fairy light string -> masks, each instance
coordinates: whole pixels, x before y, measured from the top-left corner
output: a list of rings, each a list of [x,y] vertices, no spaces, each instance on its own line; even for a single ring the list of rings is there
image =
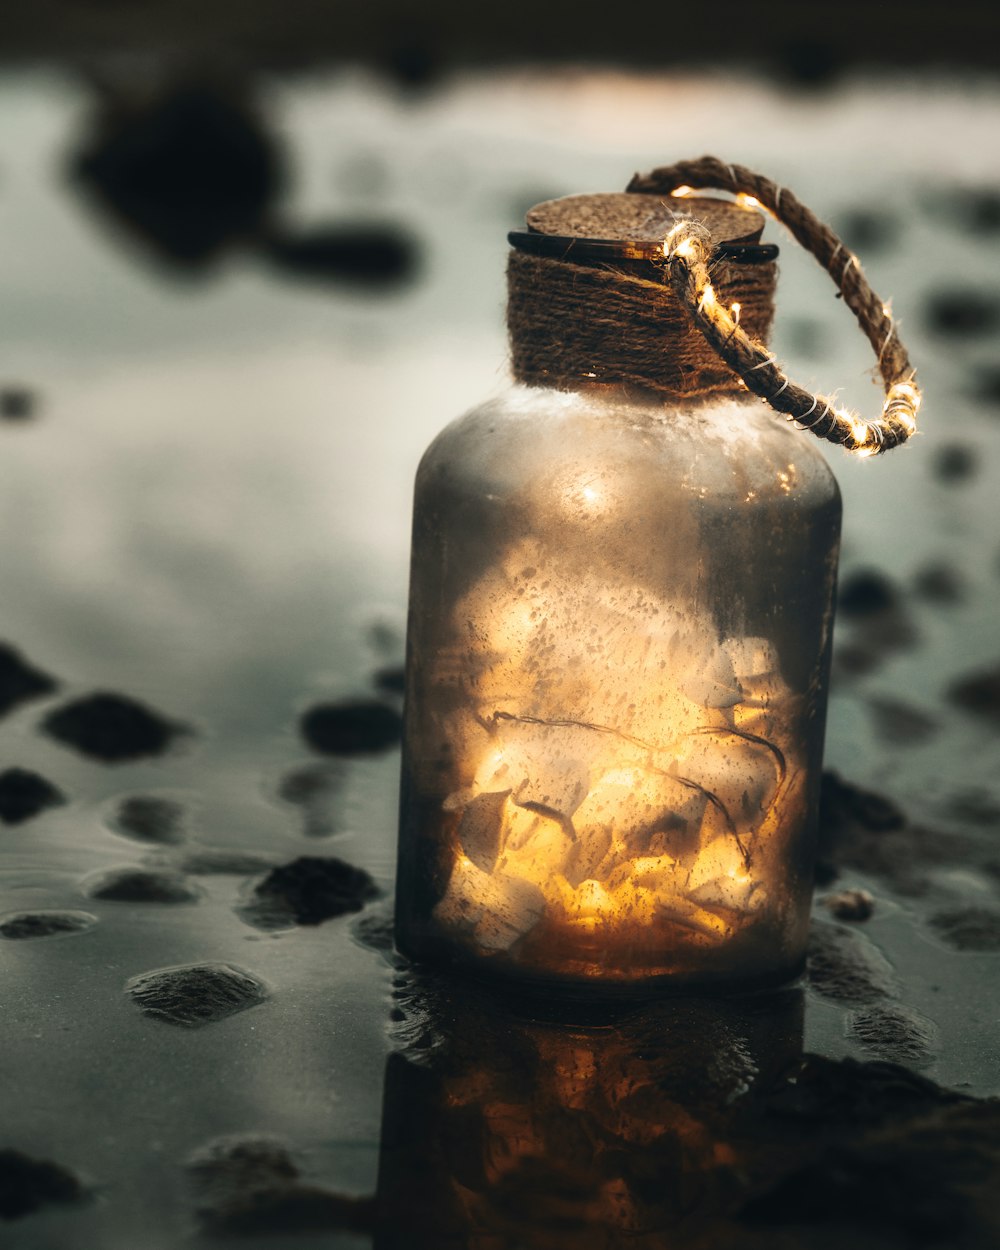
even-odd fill
[[[875,352],[886,395],[880,416],[871,421],[835,403],[834,398],[813,393],[789,379],[765,345],[749,336],[740,326],[740,306],[727,307],[716,295],[710,271],[714,242],[706,227],[692,218],[680,217],[663,242],[663,262],[670,285],[710,345],[753,393],[803,428],[860,456],[874,456],[900,445],[916,433],[916,416],[922,397],[889,304],[879,298],[869,284],[858,261],[829,226],[816,217],[792,192],[748,168],[707,157],[684,161],[633,177],[626,191],[684,198],[696,189],[709,188],[731,192],[744,206],[764,209],[781,222],[830,275]]]

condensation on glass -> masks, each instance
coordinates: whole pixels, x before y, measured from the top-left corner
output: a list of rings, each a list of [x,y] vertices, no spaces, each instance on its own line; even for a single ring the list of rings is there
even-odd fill
[[[840,515],[838,488],[817,445],[749,395],[677,404],[629,399],[619,390],[597,386],[572,392],[516,387],[451,424],[427,450],[417,475],[413,537],[396,942],[412,958],[477,966],[523,979],[630,986],[660,978],[677,985],[766,984],[796,974],[803,962],[810,900]]]

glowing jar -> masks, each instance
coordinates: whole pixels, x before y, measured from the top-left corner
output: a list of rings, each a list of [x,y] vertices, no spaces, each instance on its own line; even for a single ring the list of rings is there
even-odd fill
[[[553,350],[555,386],[519,385],[454,422],[431,444],[417,472],[414,512],[397,906],[397,946],[414,959],[465,965],[534,981],[632,987],[660,980],[676,985],[761,985],[793,976],[803,962],[810,899],[840,516],[839,489],[817,445],[747,393],[734,375],[690,366],[692,346],[676,323],[664,348],[699,384],[695,395],[672,383],[637,386],[618,346],[587,346],[587,370],[564,366],[574,323],[565,322]],[[520,327],[513,329],[515,373],[534,382]],[[743,242],[760,234],[759,216],[727,206],[717,212],[745,214]],[[538,325],[530,327],[530,358],[539,359]],[[740,266],[731,264],[733,289],[740,294]]]

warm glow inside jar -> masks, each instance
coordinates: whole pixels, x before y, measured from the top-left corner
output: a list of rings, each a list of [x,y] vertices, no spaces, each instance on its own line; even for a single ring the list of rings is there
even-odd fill
[[[670,399],[651,391],[580,378],[574,390],[520,385],[451,424],[429,447],[417,474],[414,517],[397,908],[397,944],[414,959],[467,965],[534,981],[634,987],[659,980],[680,986],[758,986],[794,976],[803,962],[810,900],[840,516],[838,489],[819,447],[735,383],[706,397]]]

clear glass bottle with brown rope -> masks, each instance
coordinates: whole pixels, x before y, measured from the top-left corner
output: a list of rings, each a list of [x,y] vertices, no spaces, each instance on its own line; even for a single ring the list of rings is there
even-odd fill
[[[547,358],[532,324],[531,357],[552,362],[552,378],[530,378],[448,426],[429,448],[418,471],[414,510],[397,910],[397,946],[412,958],[469,967],[537,984],[633,990],[661,982],[678,987],[755,987],[793,977],[803,963],[810,903],[840,519],[838,487],[816,443],[778,417],[731,374],[689,369],[690,394],[653,376],[646,386],[623,357],[620,327],[610,326],[608,346],[587,347],[589,369],[561,364],[568,323]],[[534,297],[549,320],[552,276],[543,268]],[[690,344],[679,337],[670,367],[690,359]],[[580,316],[592,321],[598,298],[590,292]],[[581,299],[581,274],[570,274],[570,289]],[[513,322],[515,373],[521,354]]]

